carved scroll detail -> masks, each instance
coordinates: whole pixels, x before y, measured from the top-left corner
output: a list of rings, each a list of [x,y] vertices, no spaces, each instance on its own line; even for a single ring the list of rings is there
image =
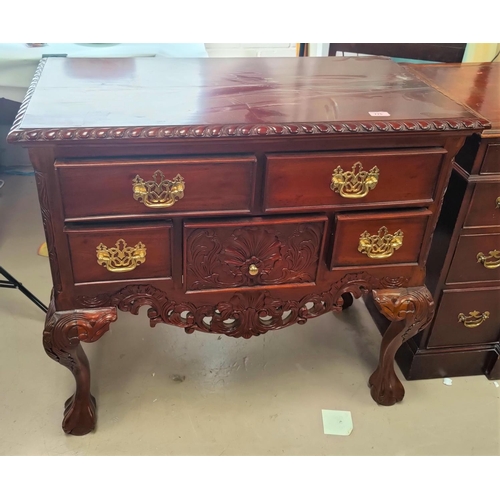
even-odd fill
[[[96,297],[80,296],[78,301],[87,307],[112,305],[136,315],[142,306],[149,306],[148,315],[152,327],[161,322],[184,328],[188,334],[197,330],[212,333],[224,334],[233,337],[249,338],[254,335],[259,335],[271,330],[280,329],[295,323],[303,324],[309,319],[331,311],[341,311],[344,301],[343,295],[350,292],[357,298],[374,288],[407,285],[407,278],[376,278],[367,273],[349,273],[331,286],[326,292],[309,293],[298,300],[286,300],[275,297],[268,290],[247,292],[243,294],[236,293],[227,300],[211,305],[197,305],[190,302],[176,302],[168,297],[166,293],[150,285],[129,285],[113,295],[102,294]]]
[[[299,225],[288,235],[269,230],[261,226],[246,227],[236,230],[228,237],[221,236],[217,231],[206,229],[198,229],[189,235],[187,270],[188,290],[200,290],[212,288],[231,288],[243,286],[268,285],[309,282],[314,281],[317,267],[321,237],[321,223],[315,224]],[[289,229],[283,225],[284,230]]]

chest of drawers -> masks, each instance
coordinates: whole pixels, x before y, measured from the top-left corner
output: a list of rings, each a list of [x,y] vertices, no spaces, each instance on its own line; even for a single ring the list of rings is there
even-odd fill
[[[135,313],[146,305],[151,325],[166,323],[184,328],[189,333],[195,330],[246,338],[307,321],[326,312],[339,312],[357,297],[371,293],[380,312],[392,322],[382,341],[379,365],[369,380],[373,400],[389,406],[403,399],[404,390],[394,371],[394,355],[400,346],[428,324],[433,316],[433,300],[424,284],[427,256],[453,157],[466,138],[489,123],[385,58],[304,59],[154,59],[76,60],[56,58],[42,61],[8,138],[28,148],[35,171],[55,290],[43,335],[46,354],[71,370],[76,380],[76,393],[66,402],[63,429],[71,434],[85,434],[96,426],[95,401],[90,392],[90,368],[80,343],[97,341],[116,318],[116,309]]]
[[[468,138],[456,157],[428,260],[427,283],[437,307],[435,319],[425,330],[413,338],[398,354],[398,360],[404,374],[409,379],[485,374],[492,379],[500,379],[500,117],[500,63],[415,65],[412,70],[447,95],[471,108],[491,122],[491,128]]]

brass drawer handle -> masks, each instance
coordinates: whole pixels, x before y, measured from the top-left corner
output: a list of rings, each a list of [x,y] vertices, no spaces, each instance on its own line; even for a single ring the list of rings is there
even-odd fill
[[[475,328],[479,326],[490,317],[490,311],[485,311],[483,314],[478,311],[473,311],[469,312],[469,316],[467,316],[463,313],[459,313],[458,318],[458,322],[462,322],[466,328]]]
[[[370,171],[364,171],[361,162],[356,162],[353,166],[351,171],[344,172],[342,168],[339,165],[333,172],[330,187],[332,191],[339,193],[343,198],[361,198],[366,196],[370,190],[372,190],[377,186],[379,175],[379,170],[375,165]]]
[[[185,183],[182,176],[178,173],[172,180],[166,179],[163,173],[159,169],[153,173],[153,180],[145,181],[138,175],[133,179],[133,195],[134,199],[142,203],[149,208],[167,208],[173,205],[184,196]]]
[[[499,209],[500,209],[500,196],[496,198],[496,208]]]
[[[399,249],[402,246],[404,234],[401,230],[396,231],[393,235],[388,233],[388,229],[384,226],[382,226],[376,235],[371,235],[366,231],[360,235],[359,242],[358,251],[373,259],[380,259],[387,258],[393,255],[394,251]]]
[[[496,250],[490,251],[488,255],[485,255],[481,252],[477,254],[477,262],[482,263],[485,268],[490,269],[494,269],[500,267],[500,251]]]
[[[105,267],[109,272],[128,272],[133,270],[140,264],[146,262],[146,254],[147,250],[145,245],[141,241],[133,247],[128,246],[124,239],[119,239],[114,246],[109,248],[102,243],[99,244],[96,248],[97,263]]]

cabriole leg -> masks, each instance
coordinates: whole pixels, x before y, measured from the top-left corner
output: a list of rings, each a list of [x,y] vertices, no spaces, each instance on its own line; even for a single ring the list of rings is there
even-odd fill
[[[396,375],[394,368],[394,360],[396,352],[402,344],[428,325],[432,319],[434,312],[434,304],[431,294],[425,286],[400,289],[393,289],[373,290],[373,295],[375,303],[382,314],[392,321],[383,337],[381,347],[378,367],[369,379],[372,397],[378,404],[390,406],[402,400],[405,392],[402,384]]]
[[[109,328],[109,324],[116,320],[116,308],[110,307],[95,309],[64,311],[56,311],[52,301],[48,311],[43,336],[43,343],[45,350],[50,357],[70,370],[76,380],[76,390],[73,396],[68,399],[65,404],[64,417],[62,425],[64,432],[75,435],[84,435],[90,432],[95,428],[96,420],[96,404],[95,399],[90,392],[90,370],[88,361],[80,342],[93,342],[99,339]]]

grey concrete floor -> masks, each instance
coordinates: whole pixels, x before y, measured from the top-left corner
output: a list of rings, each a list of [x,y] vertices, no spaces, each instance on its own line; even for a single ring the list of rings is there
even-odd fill
[[[500,451],[500,388],[483,376],[456,378],[450,388],[441,379],[405,382],[406,396],[403,402],[388,408],[375,405],[370,396],[366,381],[376,365],[380,336],[361,301],[341,315],[328,314],[307,323],[245,341],[199,333],[188,335],[181,330],[163,325],[150,329],[144,309],[138,317],[121,313],[109,332],[95,344],[85,346],[93,372],[93,392],[98,402],[98,431],[83,437],[65,436],[61,429],[63,402],[73,393],[74,383],[70,372],[45,356],[41,343],[43,313],[17,291],[0,289],[0,455],[498,455]],[[46,303],[51,287],[48,259],[37,255],[38,246],[44,241],[34,177],[0,176],[7,182],[0,192],[0,263]],[[354,426],[351,436],[323,435],[321,409],[351,410]]]

